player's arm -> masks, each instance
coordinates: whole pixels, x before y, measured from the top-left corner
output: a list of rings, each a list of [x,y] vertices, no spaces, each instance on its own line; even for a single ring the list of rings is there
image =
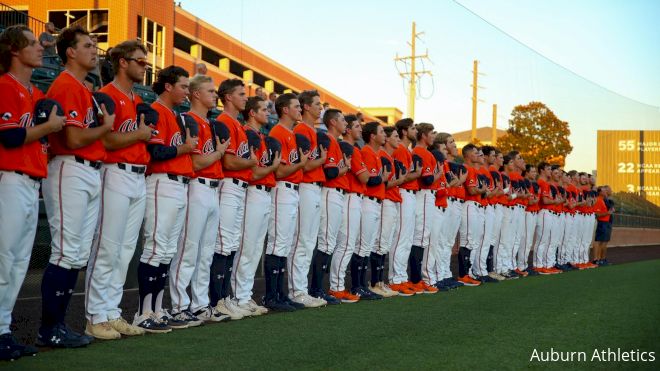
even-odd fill
[[[298,149],[299,153],[300,162],[295,164],[280,164],[276,171],[276,177],[281,179],[286,177],[299,170],[303,169],[306,164],[308,160],[308,153],[303,153],[302,149]]]
[[[272,165],[266,167],[262,167],[256,166],[252,168],[252,180],[259,180],[265,177],[269,174],[275,172],[281,164],[281,152],[276,152],[273,161]]]
[[[107,150],[116,150],[128,147],[141,141],[148,141],[154,133],[152,128],[144,123],[144,115],[141,114],[137,130],[122,133],[113,131],[107,133],[100,139]]]
[[[65,126],[65,131],[66,145],[71,149],[78,149],[89,145],[98,140],[107,133],[111,131],[114,123],[115,116],[114,114],[110,115],[107,111],[104,104],[101,104],[102,118],[102,123],[100,126],[92,128],[84,128],[73,125]]]
[[[247,159],[240,157],[230,153],[226,153],[222,158],[223,168],[227,170],[234,171],[242,170],[251,168],[257,165],[257,160],[251,156],[251,158]]]
[[[303,171],[307,172],[315,169],[324,165],[327,157],[327,149],[326,149],[319,145],[318,147],[320,155],[319,158],[312,160],[308,160],[303,169]]]
[[[26,128],[20,127],[16,127],[0,131],[0,142],[7,148],[15,148],[35,141],[51,133],[60,131],[64,125],[64,116],[57,116],[57,107],[53,107],[48,120],[42,124]]]
[[[222,143],[216,135],[215,140],[216,141],[215,146],[216,150],[214,152],[207,154],[202,154],[202,148],[204,144],[200,142],[198,142],[197,150],[193,152],[191,156],[193,164],[194,171],[197,171],[206,168],[210,166],[217,161],[220,161],[229,143],[229,140]]]

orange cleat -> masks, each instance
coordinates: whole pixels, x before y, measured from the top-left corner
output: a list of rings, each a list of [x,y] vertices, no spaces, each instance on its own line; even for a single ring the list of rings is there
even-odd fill
[[[352,294],[348,291],[347,290],[339,291],[335,291],[329,290],[328,293],[332,296],[339,300],[343,303],[354,303],[359,301],[360,297],[357,295]]]
[[[459,280],[458,281],[462,283],[466,286],[480,286],[481,284],[481,282],[476,280],[472,278],[468,275],[466,275],[457,279]]]
[[[524,277],[526,277],[530,274],[522,270],[516,268],[515,271],[518,274]]]
[[[412,281],[408,281],[404,283],[403,283],[408,289],[412,291],[416,294],[420,294],[424,293],[424,290],[411,282]]]
[[[389,287],[392,290],[398,293],[399,296],[402,296],[407,297],[415,295],[415,292],[410,289],[406,284],[407,283],[402,283],[400,284],[390,284]]]
[[[438,288],[431,286],[430,286],[423,280],[413,285],[422,290],[422,293],[429,294],[434,294],[438,292],[439,290]]]

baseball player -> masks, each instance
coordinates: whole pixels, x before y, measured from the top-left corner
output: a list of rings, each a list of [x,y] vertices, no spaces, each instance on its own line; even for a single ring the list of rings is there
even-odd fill
[[[447,199],[447,190],[448,184],[446,174],[447,167],[446,158],[447,154],[446,145],[439,140],[436,135],[432,145],[428,147],[438,164],[438,168],[442,175],[438,181],[438,188],[435,194],[434,207],[435,205],[435,214],[431,224],[430,242],[428,260],[422,264],[429,267],[424,275],[424,279],[428,285],[432,285],[439,290],[447,291],[449,288],[446,283],[445,277],[451,277],[450,263],[451,251],[452,246],[448,246],[442,234],[446,232],[445,227],[448,225],[446,219],[448,214],[446,212],[448,204]]]
[[[284,93],[277,98],[275,104],[277,113],[279,117],[279,123],[271,130],[270,135],[281,143],[282,151],[281,163],[275,173],[276,185],[271,194],[271,212],[268,229],[268,238],[264,262],[266,292],[263,303],[266,308],[278,311],[285,310],[290,311],[304,308],[304,305],[291,301],[284,290],[286,261],[294,243],[293,238],[297,224],[299,197],[299,185],[303,177],[303,170],[309,158],[309,154],[296,146],[296,138],[293,128],[294,124],[301,119],[301,107],[296,95],[289,93]]]
[[[576,215],[577,209],[577,188],[571,182],[571,178],[568,173],[563,172],[562,177],[562,182],[566,197],[566,202],[564,216],[565,221],[561,253],[558,257],[558,269],[565,271],[574,269],[571,265],[572,257],[576,242],[576,228],[579,222]]]
[[[151,138],[147,147],[151,157],[146,171],[146,210],[143,228],[144,244],[138,267],[138,280],[140,301],[138,311],[134,316],[133,325],[141,327],[147,332],[158,333],[169,333],[172,329],[187,328],[188,322],[170,316],[162,305],[163,297],[171,261],[177,250],[178,241],[184,225],[188,202],[188,186],[194,170],[190,154],[197,148],[198,138],[192,135],[189,128],[180,127],[181,120],[172,109],[183,102],[189,94],[189,85],[188,74],[183,68],[176,66],[169,66],[160,71],[152,87],[158,98],[151,106],[158,113],[157,134]]]
[[[523,261],[527,261],[529,255],[522,256],[525,252],[524,242],[525,234],[525,229],[524,225],[525,219],[525,210],[527,206],[527,200],[529,196],[528,190],[524,183],[524,179],[521,174],[525,169],[525,164],[524,160],[518,151],[511,151],[508,155],[511,159],[510,163],[511,167],[507,172],[513,186],[516,192],[516,197],[514,200],[514,206],[511,225],[515,228],[510,232],[514,235],[513,239],[512,262],[510,269],[514,274],[524,277],[528,275],[524,270],[518,269],[518,260]]]
[[[557,257],[561,252],[564,230],[564,225],[565,219],[564,212],[564,208],[566,200],[565,195],[565,191],[561,185],[563,172],[559,165],[551,165],[551,179],[549,183],[551,192],[554,192],[556,203],[553,208],[555,220],[550,233],[550,243],[546,258],[549,270],[555,273],[560,273],[563,271],[556,267],[557,261]]]
[[[28,27],[18,25],[9,27],[0,34],[0,59],[3,73],[0,77],[0,91],[3,97],[0,101],[0,195],[0,259],[0,360],[10,360],[35,354],[38,350],[32,346],[18,343],[11,333],[10,328],[13,308],[27,271],[37,227],[39,203],[39,188],[41,181],[47,174],[46,143],[40,139],[48,134],[60,131],[64,125],[64,117],[58,115],[56,105],[42,114],[39,125],[35,125],[35,104],[44,97],[43,93],[30,83],[32,70],[42,65],[43,48]]]
[[[451,258],[451,252],[456,243],[458,233],[461,222],[462,210],[465,204],[465,192],[464,185],[468,175],[465,167],[455,162],[458,156],[458,150],[454,139],[449,133],[440,133],[436,135],[436,141],[440,144],[444,145],[446,150],[446,159],[445,176],[451,179],[448,185],[447,196],[447,208],[445,211],[446,215],[443,230],[439,232],[441,254],[439,256],[438,261],[441,267],[447,267],[448,262],[445,260]],[[436,286],[441,290],[454,289],[464,285],[454,278],[450,269],[443,270],[444,274]]]
[[[358,271],[357,257],[354,253],[360,232],[361,210],[362,199],[365,191],[365,185],[370,178],[360,150],[357,146],[357,140],[362,137],[362,127],[355,115],[346,115],[345,119],[347,123],[347,130],[343,137],[343,145],[349,149],[342,149],[345,155],[351,157],[350,168],[346,175],[349,182],[349,192],[345,195],[341,223],[339,230],[337,246],[332,256],[330,274],[330,287],[329,294],[345,303],[353,303],[360,300],[360,296],[351,293],[345,289],[345,275],[349,263],[356,262],[356,264],[351,264],[351,276],[353,285],[357,285]]]
[[[444,175],[444,171],[440,168],[436,159],[428,149],[434,142],[435,134],[433,124],[421,123],[416,126],[416,144],[412,152],[413,157],[418,156],[421,160],[422,171],[418,181],[419,190],[416,195],[415,224],[412,247],[409,258],[411,288],[418,293],[434,294],[440,291],[434,285],[431,272],[435,272],[435,259],[438,251],[432,251],[430,239],[432,225],[436,217],[435,195],[439,187],[439,181]],[[433,248],[439,246],[434,244]]]
[[[421,175],[422,170],[421,166],[414,167],[411,152],[417,134],[417,130],[412,119],[405,118],[396,122],[395,127],[400,138],[401,142],[393,153],[392,157],[403,164],[408,171],[404,181],[399,187],[402,200],[400,207],[400,223],[397,227],[396,237],[390,254],[389,263],[390,268],[388,276],[390,289],[397,292],[402,296],[412,296],[417,291],[412,288],[407,274],[409,258],[412,247],[415,229],[416,195],[419,189],[418,179]]]
[[[401,201],[401,196],[398,185],[401,185],[406,178],[406,170],[400,162],[394,160],[392,155],[401,142],[395,127],[389,126],[384,128],[386,139],[385,144],[378,153],[382,163],[387,164],[389,163],[392,169],[390,176],[385,182],[385,194],[381,208],[381,222],[378,230],[377,241],[376,240],[377,248],[371,255],[371,285],[370,290],[384,297],[390,297],[398,295],[399,293],[391,289],[385,283],[385,260],[392,247],[394,240],[396,230],[401,223],[399,219],[400,215],[399,212]]]
[[[554,227],[556,214],[554,210],[555,205],[562,202],[556,199],[556,191],[552,192],[549,182],[551,177],[551,165],[545,162],[540,162],[537,168],[539,174],[537,182],[539,186],[540,198],[540,205],[541,209],[537,218],[536,235],[534,245],[536,247],[534,257],[534,268],[540,275],[556,274],[556,271],[549,265],[548,254],[548,250],[550,250],[550,244],[551,232]]]
[[[95,68],[97,63],[96,46],[86,31],[79,27],[63,29],[57,39],[57,51],[66,68],[56,79],[48,90],[47,97],[57,101],[62,105],[66,118],[64,131],[49,135],[50,150],[55,156],[48,164],[48,176],[43,183],[43,195],[51,232],[51,255],[42,280],[42,320],[37,339],[38,345],[58,347],[82,347],[91,341],[91,337],[77,334],[64,325],[64,318],[78,278],[78,273],[87,263],[98,218],[101,192],[101,178],[99,172],[101,161],[105,159],[106,152],[100,138],[113,129],[114,115],[110,115],[104,105],[100,105],[103,119],[98,127],[91,127],[98,113],[95,109],[91,92],[83,84],[86,74]]]
[[[524,240],[523,238],[524,247],[520,251],[524,253],[518,257],[518,270],[526,272],[529,275],[537,275],[539,274],[528,266],[529,255],[532,249],[536,226],[536,222],[540,208],[539,200],[540,201],[539,187],[536,181],[538,174],[536,166],[532,164],[526,164],[525,170],[523,174],[525,178],[524,182],[528,190],[528,194],[530,195],[525,213],[525,217]]]
[[[593,185],[589,183],[593,178],[583,172],[580,178],[581,189],[586,200],[586,204],[584,208],[585,214],[585,223],[581,240],[581,259],[582,267],[587,269],[599,267],[589,260],[589,249],[592,243],[594,236],[594,230],[596,226],[596,219],[594,207],[597,195],[592,189]]]
[[[385,142],[385,135],[382,127],[376,122],[369,122],[363,126],[362,135],[365,145],[361,150],[362,159],[366,166],[369,177],[366,185],[361,207],[360,238],[351,262],[352,272],[357,270],[357,277],[352,277],[353,285],[350,293],[360,296],[360,300],[369,300],[382,299],[382,296],[371,291],[367,285],[367,273],[370,255],[376,248],[378,229],[381,222],[380,211],[385,192],[385,186],[382,179],[388,179],[391,172],[383,168],[382,163],[377,153]]]
[[[248,100],[242,115],[247,121],[245,127],[246,135],[255,137],[259,139],[259,148],[254,151],[260,163],[252,169],[252,177],[249,182],[246,195],[245,205],[251,205],[245,209],[244,220],[242,224],[241,240],[232,271],[231,282],[233,291],[240,309],[248,311],[254,315],[261,315],[267,313],[268,309],[259,305],[252,299],[255,276],[262,253],[268,225],[268,221],[271,214],[271,193],[276,184],[274,173],[281,164],[281,148],[269,148],[264,136],[261,132],[262,127],[268,124],[268,109],[265,100],[258,96],[248,98]],[[274,139],[269,137],[269,143],[274,140],[277,145],[280,143]]]
[[[101,201],[98,231],[91,253],[86,275],[85,306],[87,321],[85,333],[99,339],[118,339],[122,334],[128,336],[145,334],[143,329],[129,324],[123,319],[119,306],[123,293],[123,289],[129,264],[134,254],[140,228],[145,213],[146,193],[145,173],[149,158],[146,146],[152,135],[152,129],[137,114],[137,105],[142,102],[139,96],[133,92],[133,84],[141,82],[145,73],[147,49],[137,41],[126,41],[114,47],[110,54],[115,76],[113,81],[100,90],[114,100],[115,110],[115,119],[112,131],[101,138],[107,153],[101,169]]]
[[[288,277],[289,297],[292,301],[302,304],[306,307],[319,307],[329,303],[323,299],[308,295],[308,282],[307,278],[318,236],[320,223],[321,201],[321,190],[325,177],[323,168],[327,155],[327,148],[317,145],[317,135],[314,125],[318,122],[322,109],[319,93],[313,89],[301,92],[298,97],[302,110],[302,120],[294,128],[294,133],[304,135],[311,143],[310,157],[303,169],[303,178],[299,186],[299,207],[298,223],[294,239],[294,244],[287,262],[289,273]],[[339,304],[338,300],[331,298],[333,304]]]
[[[482,196],[481,203],[484,215],[484,230],[481,245],[478,250],[475,264],[472,268],[476,278],[483,283],[495,283],[500,281],[488,275],[488,260],[490,249],[495,221],[494,222],[495,214],[494,205],[501,193],[495,183],[495,180],[489,169],[486,157],[494,157],[495,148],[488,146],[484,146],[479,152],[479,163],[477,165],[478,176],[486,186],[487,192]]]
[[[231,140],[222,142],[211,127],[211,123],[206,118],[208,111],[216,106],[217,96],[212,78],[202,75],[197,75],[189,81],[189,88],[191,107],[186,116],[194,120],[198,128],[198,144],[191,154],[192,163],[195,174],[188,186],[187,199],[188,204],[183,227],[177,250],[170,267],[169,280],[170,295],[172,306],[172,315],[175,319],[185,321],[191,326],[201,325],[205,321],[218,322],[229,318],[229,316],[215,311],[209,301],[210,268],[213,257],[218,231],[216,227],[219,223],[220,211],[218,187],[223,176],[221,161],[222,157]],[[189,285],[192,296],[192,302],[186,290]]]
[[[318,247],[312,265],[312,280],[309,295],[326,300],[329,304],[334,302],[339,304],[340,300],[326,293],[323,287],[325,272],[329,270],[331,259],[338,243],[338,236],[342,221],[347,194],[350,190],[349,178],[346,174],[350,171],[351,156],[346,156],[342,151],[338,139],[346,130],[347,123],[341,111],[331,108],[324,111],[323,122],[328,129],[327,136],[329,141],[326,158],[323,168],[325,179],[323,184],[320,207],[320,224],[318,236]]]
[[[211,305],[215,305],[217,311],[230,316],[234,320],[252,315],[252,312],[239,308],[237,301],[232,299],[229,291],[234,258],[240,244],[244,210],[249,206],[245,204],[246,191],[252,176],[252,168],[258,165],[258,160],[253,150],[249,148],[246,134],[241,125],[237,120],[238,114],[245,109],[247,98],[243,82],[239,79],[227,79],[222,82],[218,88],[218,95],[224,107],[223,113],[216,120],[226,125],[230,134],[229,144],[222,159],[222,163],[224,175],[219,188],[220,208],[220,220],[215,252],[211,268]]]
[[[496,195],[490,199],[490,210],[487,206],[486,213],[487,223],[489,218],[492,218],[492,224],[489,235],[490,239],[484,238],[484,242],[489,244],[487,260],[486,261],[486,268],[488,272],[488,276],[499,281],[507,279],[495,270],[494,263],[494,259],[496,247],[499,243],[502,220],[506,199],[507,197],[504,192],[502,175],[500,174],[499,170],[503,162],[503,156],[499,150],[490,146],[484,146],[482,149],[486,166],[494,183]]]
[[[481,203],[482,195],[487,193],[487,187],[478,180],[476,164],[480,161],[478,147],[472,144],[468,144],[462,148],[462,155],[466,162],[466,166],[468,175],[464,184],[465,192],[465,205],[461,217],[461,224],[459,230],[460,237],[458,258],[459,276],[459,281],[468,286],[478,286],[482,283],[474,278],[470,268],[475,262],[478,250],[482,243],[484,224],[484,210]]]
[[[513,255],[516,251],[516,239],[519,239],[518,233],[520,229],[515,223],[521,223],[523,214],[519,212],[520,208],[516,202],[517,198],[522,194],[517,176],[522,177],[518,174],[514,174],[516,169],[513,157],[507,154],[503,158],[503,165],[501,173],[503,180],[504,188],[508,190],[507,197],[504,201],[504,207],[499,241],[496,247],[495,268],[496,272],[508,279],[515,279],[520,277],[514,271],[514,261],[518,257]]]

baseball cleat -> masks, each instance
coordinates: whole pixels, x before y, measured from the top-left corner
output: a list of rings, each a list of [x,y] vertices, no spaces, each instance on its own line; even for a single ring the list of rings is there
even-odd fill
[[[414,284],[416,287],[421,289],[423,291],[420,293],[429,294],[434,294],[438,292],[439,291],[436,287],[428,285],[425,281],[422,280],[415,284]]]
[[[390,289],[390,287],[383,282],[380,282],[376,284],[378,285],[385,294],[383,296],[387,298],[387,297],[391,297],[398,296],[398,292],[394,291],[395,290]]]
[[[277,299],[267,299],[269,300],[264,300],[263,304],[269,311],[274,312],[292,312],[296,311],[296,308],[292,306]]]
[[[226,315],[216,311],[215,308],[208,306],[198,310],[193,313],[195,317],[207,322],[221,322],[228,321],[231,319],[229,315]]]
[[[325,300],[327,303],[327,305],[336,305],[341,304],[341,301],[337,299],[333,296],[327,293],[322,289],[321,289],[314,291],[310,292],[311,296]]]
[[[337,300],[342,302],[343,303],[354,303],[359,301],[360,299],[359,295],[355,295],[346,290],[340,291],[334,291],[330,290],[329,293],[332,296]]]
[[[306,293],[300,293],[289,299],[294,302],[302,305],[306,308],[315,308],[327,305],[327,303],[325,300],[313,297]]]
[[[386,297],[387,293],[380,287],[379,287],[377,283],[376,285],[372,286],[369,287],[369,290],[374,293],[383,296],[381,297]]]
[[[402,283],[398,284],[390,284],[389,287],[391,290],[397,292],[398,295],[401,296],[407,297],[415,295],[415,292],[410,289],[405,283]]]
[[[34,356],[38,353],[38,349],[31,345],[27,345],[19,343],[16,339],[10,332],[6,334],[0,335],[0,360],[8,360],[12,361],[21,357],[28,356]]]
[[[145,334],[145,330],[137,326],[132,325],[127,322],[124,318],[121,317],[116,319],[107,321],[111,327],[122,335],[130,336],[134,336],[141,335]]]
[[[514,271],[514,272],[520,276],[525,277],[529,276],[528,275],[528,273],[526,271],[522,270],[516,268]]]
[[[158,318],[159,318],[173,329],[184,329],[190,327],[188,322],[180,318],[176,318],[170,314],[168,310],[164,309],[157,314]]]
[[[423,294],[424,292],[423,288],[421,288],[417,286],[410,281],[408,281],[402,284],[406,285],[409,290],[414,292],[416,294]]]
[[[481,282],[476,280],[467,275],[464,276],[459,278],[458,281],[462,283],[463,285],[473,287],[482,285],[481,284]]]
[[[152,312],[140,315],[136,313],[134,317],[133,325],[142,328],[145,332],[152,333],[167,333],[172,331],[172,328],[166,323],[157,317],[155,313]]]
[[[525,270],[528,274],[530,276],[537,276],[541,273],[538,272],[534,269],[530,267]]]
[[[196,327],[202,325],[204,321],[200,319],[195,316],[188,310],[185,310],[178,313],[172,315],[173,319],[188,323],[188,327]]]
[[[288,296],[284,294],[280,294],[279,297],[279,302],[283,303],[292,307],[296,309],[297,310],[301,309],[305,309],[305,308],[304,304],[292,301]]]
[[[103,340],[113,340],[121,338],[121,334],[112,327],[107,321],[95,324],[93,324],[89,321],[87,321],[84,333],[95,338]]]
[[[40,329],[38,333],[37,346],[63,348],[74,348],[83,347],[90,344],[93,340],[93,338],[89,336],[79,334],[70,329],[65,324],[58,324],[50,329]]]
[[[495,272],[490,272],[489,271],[488,276],[498,281],[502,281],[507,279],[503,276]]]
[[[352,292],[355,294],[360,296],[361,300],[378,300],[383,299],[383,296],[382,296],[367,289],[362,287],[358,287]]]

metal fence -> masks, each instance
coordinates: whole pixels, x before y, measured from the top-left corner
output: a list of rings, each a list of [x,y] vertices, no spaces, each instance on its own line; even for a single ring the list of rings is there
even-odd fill
[[[649,228],[660,229],[660,218],[643,216],[624,214],[613,214],[613,226],[616,227],[641,228]]]

